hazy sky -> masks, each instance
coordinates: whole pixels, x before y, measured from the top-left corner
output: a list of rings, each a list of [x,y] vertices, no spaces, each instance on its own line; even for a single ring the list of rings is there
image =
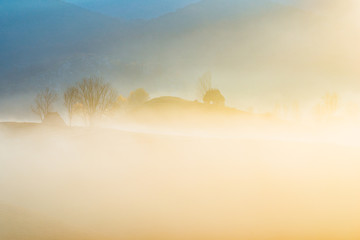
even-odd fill
[[[92,10],[100,12],[109,15],[126,19],[149,19],[160,16],[169,12],[175,11],[180,8],[182,8],[190,4],[201,1],[202,0],[135,0],[64,0]],[[293,3],[301,0],[268,0],[271,1],[278,2],[287,4],[289,3]],[[245,2],[248,1],[257,1],[255,0],[241,0]]]
[[[175,11],[180,8],[182,8],[192,3],[198,2],[200,0],[145,0],[147,1],[141,0],[65,0],[65,1],[73,3],[89,9],[91,10],[100,12],[112,16],[130,20],[131,19],[149,19],[160,16],[169,12]]]

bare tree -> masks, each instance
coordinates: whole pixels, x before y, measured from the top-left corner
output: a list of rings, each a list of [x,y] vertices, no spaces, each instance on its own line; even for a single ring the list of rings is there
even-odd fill
[[[73,115],[74,115],[76,108],[76,104],[78,101],[78,89],[75,87],[70,87],[65,91],[64,96],[64,104],[67,110],[68,115],[69,119],[69,124],[71,127],[72,123]]]
[[[198,98],[202,100],[207,92],[212,89],[212,76],[210,72],[207,72],[209,73],[205,73],[202,77],[199,78],[198,87]]]
[[[104,82],[102,78],[96,77],[92,77],[88,78],[85,78],[80,82],[76,85],[77,97],[78,102],[82,105],[84,115],[92,126],[93,121],[96,116],[100,117],[112,109],[117,100],[117,95],[116,90],[112,88],[110,84]]]
[[[35,99],[35,105],[31,107],[32,111],[37,115],[40,117],[41,121],[43,121],[45,117],[51,110],[53,105],[56,101],[57,99],[57,95],[55,91],[48,88],[45,89],[38,93]]]

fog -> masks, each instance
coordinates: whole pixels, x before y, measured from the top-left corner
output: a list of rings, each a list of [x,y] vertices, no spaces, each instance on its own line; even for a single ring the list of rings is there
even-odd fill
[[[0,212],[2,220],[0,226],[0,238],[5,239],[128,239],[318,239],[353,239],[359,237],[358,224],[360,219],[358,173],[360,169],[358,144],[332,141],[341,137],[340,132],[327,129],[258,125],[244,125],[234,132],[229,125],[220,131],[203,130],[196,132],[178,128],[173,131],[162,131],[158,128],[147,127],[122,129],[98,128],[60,128],[39,127],[24,129],[3,128],[0,137]],[[350,139],[346,133],[344,139]]]
[[[80,8],[61,1],[38,1],[39,6],[52,6],[47,8],[23,5],[9,1],[0,18],[5,20],[4,40],[0,43],[5,57],[1,59],[0,110],[0,240],[55,240],[180,239],[244,239],[248,240],[285,239],[360,239],[360,147],[359,48],[360,5],[354,1],[286,1],[285,5],[264,1],[211,0],[199,2],[149,21],[125,22]],[[198,94],[202,82],[204,87],[202,94]]]

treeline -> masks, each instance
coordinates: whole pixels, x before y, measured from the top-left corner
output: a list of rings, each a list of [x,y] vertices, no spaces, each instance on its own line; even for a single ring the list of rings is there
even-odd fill
[[[106,82],[100,77],[93,77],[85,78],[69,87],[59,96],[56,91],[48,88],[39,92],[36,96],[32,110],[39,118],[42,122],[47,114],[52,111],[56,102],[61,100],[66,111],[70,126],[75,116],[79,117],[88,125],[93,125],[96,119],[100,119],[105,116],[114,116],[114,114],[139,107],[150,99],[149,94],[142,88],[132,91],[127,98],[119,95],[117,91],[111,84]],[[337,93],[327,93],[321,99],[311,110],[310,114],[306,114],[300,106],[298,101],[286,101],[282,103],[277,103],[271,112],[265,115],[277,119],[296,121],[311,117],[313,120],[322,122],[342,118],[357,119],[360,114],[360,107],[354,103],[340,106],[340,98]],[[198,91],[198,100],[206,104],[211,104],[221,106],[225,106],[225,99],[220,90],[212,86],[212,77],[211,73],[207,73],[199,78],[197,89]],[[248,108],[248,113],[255,114],[254,108]]]
[[[92,125],[96,119],[113,112],[125,106],[134,107],[141,105],[149,99],[149,94],[143,89],[138,89],[130,93],[129,97],[127,99],[117,93],[116,89],[99,77],[89,77],[91,78],[86,78],[72,86],[68,87],[63,94],[62,98],[54,90],[47,88],[37,94],[34,105],[32,107],[32,111],[43,121],[47,114],[53,110],[55,102],[61,98],[68,116],[70,126],[75,115],[79,115],[87,124]]]
[[[65,107],[68,119],[69,119],[69,125],[72,125],[74,116],[79,116],[84,120],[85,124],[93,125],[95,120],[101,118],[106,115],[110,115],[125,109],[132,109],[140,106],[150,99],[148,92],[141,88],[131,92],[127,98],[119,95],[116,89],[111,84],[106,82],[100,77],[95,76],[83,79],[72,86],[68,87],[60,97],[55,90],[47,88],[39,92],[36,96],[32,111],[43,121],[47,114],[54,110],[55,103],[60,99]],[[225,106],[225,99],[219,90],[212,87],[212,83],[211,74],[207,73],[200,78],[198,87],[200,100],[207,104],[221,105]]]

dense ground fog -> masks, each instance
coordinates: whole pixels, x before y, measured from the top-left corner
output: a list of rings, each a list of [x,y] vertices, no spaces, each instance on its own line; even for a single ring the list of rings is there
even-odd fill
[[[289,138],[289,129],[282,137],[271,135],[271,131],[253,138],[236,133],[237,137],[203,132],[198,134],[166,134],[153,132],[139,133],[109,129],[66,128],[60,129],[27,125],[10,130],[6,128],[0,134],[0,240],[45,239],[283,239],[355,239],[360,236],[359,228],[360,222],[360,188],[358,183],[360,179],[359,147],[322,140]]]

